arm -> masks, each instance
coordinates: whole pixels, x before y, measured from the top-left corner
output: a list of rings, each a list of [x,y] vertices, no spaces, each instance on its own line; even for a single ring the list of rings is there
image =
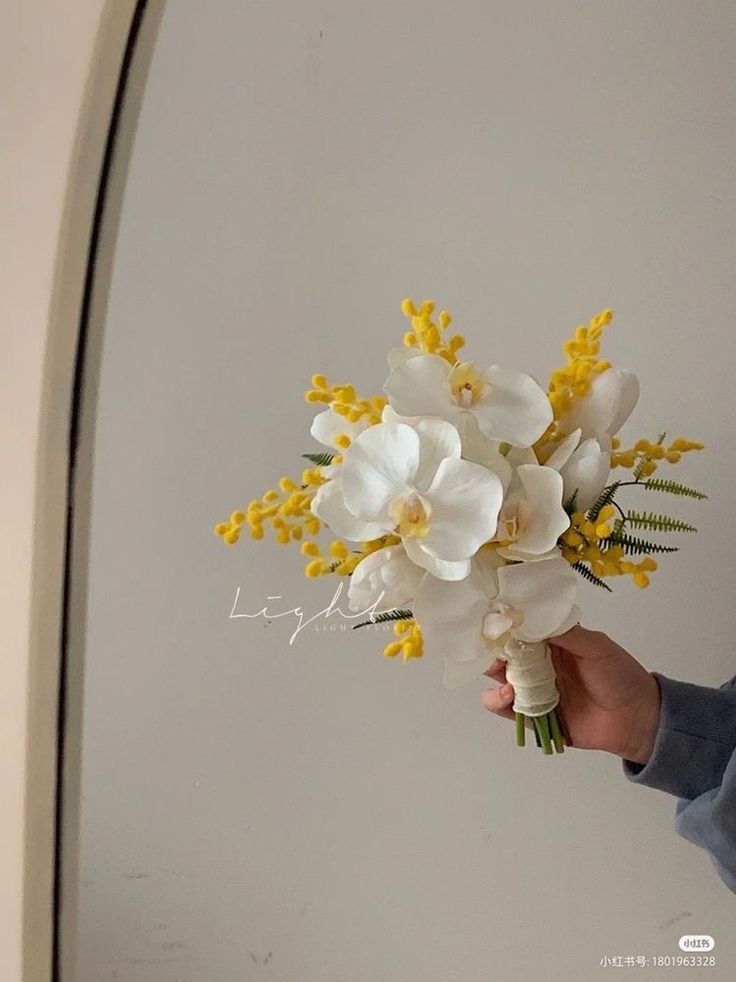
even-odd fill
[[[680,799],[676,812],[676,831],[709,851],[723,880],[736,893],[736,679],[719,689],[695,685],[648,672],[630,653],[604,634],[577,626],[551,642],[560,698],[560,709],[570,746],[607,751],[622,757],[624,774],[632,782],[661,790]],[[486,673],[501,685],[484,693],[484,705],[494,713],[512,720],[513,687],[506,682],[504,664],[498,661]]]
[[[624,775],[632,782],[660,790],[678,797],[675,814],[677,832],[687,839],[710,852],[718,873],[730,889],[736,891],[736,677],[717,690],[671,679],[655,672],[661,694],[661,713],[651,756],[645,765],[624,759],[622,763]]]

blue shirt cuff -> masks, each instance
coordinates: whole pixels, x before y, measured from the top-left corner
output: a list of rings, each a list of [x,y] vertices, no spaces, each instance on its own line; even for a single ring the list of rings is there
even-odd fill
[[[679,798],[693,799],[722,783],[723,775],[736,746],[736,688],[711,688],[669,678],[657,672],[651,672],[659,684],[661,695],[661,714],[652,754],[648,762],[643,765],[624,759],[622,763],[624,775],[632,782],[663,791]]]

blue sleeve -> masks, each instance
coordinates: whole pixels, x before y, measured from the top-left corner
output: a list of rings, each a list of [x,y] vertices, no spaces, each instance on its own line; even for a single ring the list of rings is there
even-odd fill
[[[625,759],[622,765],[625,776],[632,782],[663,791],[679,798],[675,810],[675,824],[678,834],[709,851],[720,877],[732,891],[736,893],[736,676],[720,688],[711,688],[671,679],[653,671],[661,692],[661,715],[652,756],[645,766]]]

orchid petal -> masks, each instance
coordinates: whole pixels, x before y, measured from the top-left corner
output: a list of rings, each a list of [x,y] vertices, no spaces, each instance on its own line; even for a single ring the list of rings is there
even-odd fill
[[[457,429],[451,424],[441,419],[429,418],[421,418],[414,427],[420,439],[419,463],[414,482],[416,489],[424,492],[430,485],[441,462],[447,458],[460,458],[461,450],[461,441]]]
[[[328,525],[335,534],[350,541],[370,541],[393,530],[393,524],[390,518],[387,523],[362,521],[354,516],[347,508],[344,501],[341,479],[335,478],[320,486],[311,503],[311,512]]]
[[[579,444],[582,431],[578,428],[562,440],[545,462],[545,465],[559,471],[565,466],[572,456]]]
[[[436,416],[441,418],[452,419],[459,409],[452,401],[447,384],[447,379],[451,368],[448,362],[440,356],[431,354],[423,354],[411,358],[393,368],[389,375],[384,387],[393,408],[400,414],[408,416]]]
[[[432,509],[431,518],[424,545],[443,560],[459,560],[472,557],[481,545],[492,537],[496,529],[498,514],[503,499],[503,490],[499,477],[480,465],[458,459],[444,459],[439,466],[434,479],[425,493]]]
[[[430,657],[444,658],[444,684],[448,687],[456,687],[481,676],[492,663],[494,656],[482,635],[483,620],[498,592],[498,582],[496,574],[498,559],[492,551],[484,550],[473,560],[468,578],[456,583],[440,582],[428,575],[422,582],[413,607],[415,619],[422,629],[425,651]]]
[[[413,607],[414,616],[422,631],[426,653],[431,657],[451,656],[454,661],[461,662],[485,661],[485,668],[492,661],[482,635],[482,622],[489,609],[488,580],[473,566],[470,573],[463,581],[453,582],[441,581],[432,576],[426,576],[421,585]],[[495,585],[491,584],[491,595],[495,594]]]
[[[442,581],[459,581],[467,577],[471,567],[470,559],[465,559],[458,561],[449,561],[441,559],[425,547],[420,540],[408,537],[402,541],[409,557],[415,564]]]
[[[350,609],[354,611],[366,610],[377,604],[386,610],[411,606],[425,573],[410,560],[402,546],[396,545],[376,550],[360,561],[351,575],[348,596]]]
[[[522,448],[513,446],[506,455],[506,459],[512,468],[517,468],[526,464],[538,464],[539,462],[533,448],[529,447]]]
[[[609,369],[594,378],[589,394],[575,399],[571,409],[561,422],[565,429],[581,428],[583,438],[594,437],[600,439],[604,436],[612,437],[618,432],[633,411],[639,396],[639,382],[637,376],[631,371],[619,369]]]
[[[482,623],[482,634],[487,640],[496,641],[509,631],[513,625],[513,619],[507,614],[492,611],[486,614]]]
[[[513,471],[511,465],[505,456],[500,452],[499,441],[493,440],[486,436],[480,429],[474,415],[470,412],[466,411],[460,413],[455,421],[462,443],[462,455],[463,459],[480,464],[496,474],[499,478],[505,492],[511,482]]]
[[[354,515],[367,521],[389,522],[389,505],[398,496],[408,493],[419,463],[419,436],[410,426],[400,423],[381,423],[367,428],[353,443],[344,457],[342,465],[342,483],[346,506]]]
[[[607,483],[610,475],[610,453],[603,450],[597,440],[589,438],[577,448],[570,459],[561,470],[564,485],[563,500],[568,501],[576,491],[575,506],[578,510],[585,511],[597,500]]]
[[[504,369],[498,366],[492,366],[483,375],[483,379],[489,383],[489,390],[473,408],[481,430],[489,437],[523,447],[529,447],[543,434],[553,419],[552,409],[548,397],[535,380],[528,375]]]
[[[310,434],[319,442],[334,452],[336,448],[336,439],[339,435],[346,434],[353,440],[369,425],[366,417],[362,417],[359,421],[352,423],[329,408],[319,413],[313,419],[310,429]]]
[[[392,369],[399,365],[403,364],[411,358],[423,354],[422,349],[416,346],[407,347],[402,345],[389,350],[387,358],[389,368]]]
[[[560,625],[567,623],[575,603],[577,587],[577,575],[561,556],[534,563],[521,563],[508,565],[499,569],[498,578],[501,597],[504,603],[524,613],[523,621],[512,633],[521,640],[534,641],[542,640],[559,633]]]
[[[614,413],[606,432],[613,437],[626,422],[632,413],[639,399],[640,389],[639,379],[633,372],[619,369],[620,375],[618,386],[619,393]],[[598,379],[600,383],[608,373],[604,372]]]
[[[416,417],[408,417],[399,415],[388,402],[384,407],[381,418],[383,422],[404,423],[413,427],[416,421]]]

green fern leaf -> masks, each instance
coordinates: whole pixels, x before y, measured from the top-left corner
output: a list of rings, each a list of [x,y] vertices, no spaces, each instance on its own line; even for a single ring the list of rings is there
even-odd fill
[[[664,532],[697,532],[696,527],[679,519],[663,515],[646,512],[639,513],[634,511],[628,511],[626,517],[627,524],[635,529],[643,529]]]
[[[353,626],[353,630],[370,625],[387,623],[397,621],[409,620],[413,618],[412,611],[405,609],[392,609],[394,610],[385,611],[375,615],[370,619]]]
[[[563,507],[568,514],[572,514],[576,509],[576,504],[579,492],[577,487],[573,493],[567,501],[568,502],[563,503]]]
[[[655,491],[672,494],[678,496],[684,496],[699,500],[706,500],[708,495],[698,490],[668,479],[652,478],[641,484],[646,490]]]
[[[604,589],[609,592],[613,592],[611,587],[602,579],[594,574],[590,568],[581,561],[572,564],[572,569],[578,573],[589,582]]]
[[[320,453],[308,453],[300,455],[311,462],[316,466],[323,467],[329,466],[333,462],[335,455],[327,452]]]
[[[678,547],[674,546],[669,546],[654,542],[649,541],[622,533],[614,533],[605,540],[606,544],[606,548],[615,545],[623,546],[624,550],[627,555],[643,555],[651,553],[672,553],[678,551]]]
[[[595,521],[598,517],[603,508],[612,503],[616,493],[620,485],[621,481],[617,481],[612,484],[604,488],[596,501],[588,512],[588,517],[590,521]]]

